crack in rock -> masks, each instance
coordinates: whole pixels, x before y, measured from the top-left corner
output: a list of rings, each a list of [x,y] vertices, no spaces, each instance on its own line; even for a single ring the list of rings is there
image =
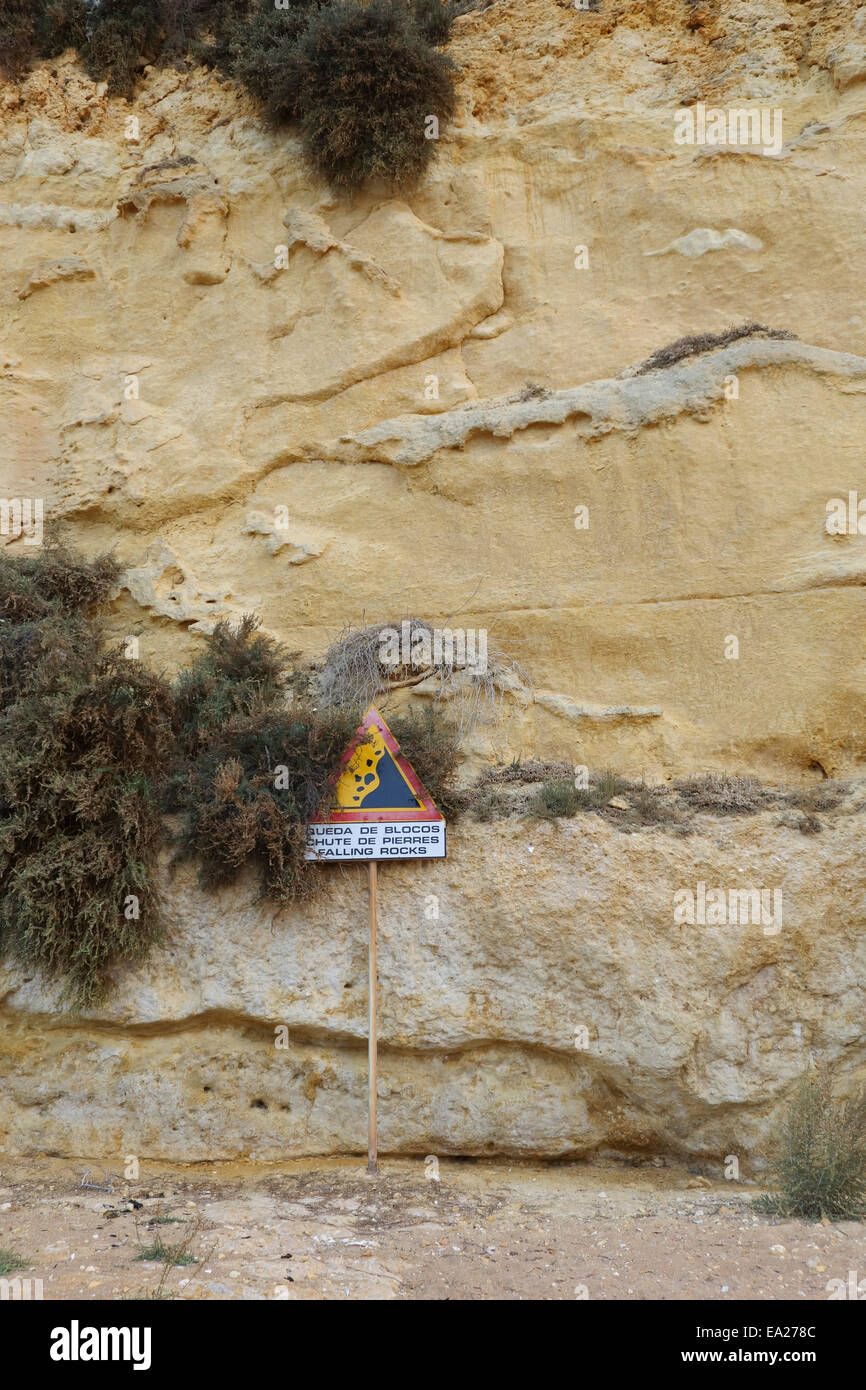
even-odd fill
[[[371,256],[333,235],[324,220],[314,212],[290,207],[283,218],[283,223],[289,233],[288,250],[299,244],[305,245],[316,254],[324,255],[333,250],[344,256],[351,267],[360,271],[371,281],[382,286],[387,292],[395,297],[401,297],[402,291],[399,282],[387,273]]]

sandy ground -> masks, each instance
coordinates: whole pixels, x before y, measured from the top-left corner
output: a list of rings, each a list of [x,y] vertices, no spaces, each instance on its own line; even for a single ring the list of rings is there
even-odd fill
[[[0,1160],[0,1248],[14,1250],[27,1262],[21,1276],[42,1279],[44,1299],[115,1299],[159,1296],[180,1299],[629,1299],[674,1300],[779,1299],[828,1300],[828,1281],[866,1276],[866,1226],[850,1223],[835,1225],[773,1220],[751,1210],[758,1189],[696,1177],[684,1169],[595,1164],[516,1165],[440,1160],[438,1181],[423,1160],[383,1160],[378,1178],[367,1177],[364,1159],[309,1160],[277,1165],[223,1164],[143,1167],[137,1183],[115,1182],[112,1193],[81,1188],[82,1161]],[[158,1238],[195,1258],[183,1266],[136,1257]]]

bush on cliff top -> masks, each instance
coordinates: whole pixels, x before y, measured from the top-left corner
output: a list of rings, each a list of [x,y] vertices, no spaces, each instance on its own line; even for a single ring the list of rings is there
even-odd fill
[[[265,3],[252,10],[248,17],[229,26],[222,56],[218,50],[219,38],[210,51],[204,44],[199,51],[203,59],[221,67],[250,91],[260,104],[268,120],[277,125],[299,119],[302,110],[300,97],[301,71],[297,48],[298,42],[314,11],[320,9],[329,0],[293,0],[284,10]]]
[[[156,59],[164,48],[163,5],[157,0],[99,0],[89,7],[86,38],[79,48],[88,73],[96,79],[106,80],[111,93],[131,94],[142,63]]]
[[[335,0],[314,14],[298,39],[293,80],[296,84],[301,138],[310,163],[335,190],[353,190],[376,178],[401,183],[418,179],[432,156],[436,140],[426,137],[425,122],[432,115],[443,125],[453,114],[455,99],[451,62],[428,43],[405,8],[392,0],[373,0],[362,6],[351,0]]]
[[[0,69],[16,77],[35,59],[55,56],[67,47],[76,47],[90,76],[107,82],[109,93],[131,96],[144,64],[177,62],[187,55],[221,69],[251,91],[272,123],[297,122],[306,155],[317,172],[337,190],[353,190],[378,177],[400,186],[419,177],[437,146],[426,126],[431,115],[442,125],[452,116],[455,100],[452,63],[437,48],[446,41],[459,7],[454,0],[285,0],[279,9],[271,0],[8,0],[0,24]]]
[[[12,77],[18,77],[37,59],[55,57],[69,47],[79,48],[86,40],[85,15],[85,0],[4,0],[0,12],[0,72]]]

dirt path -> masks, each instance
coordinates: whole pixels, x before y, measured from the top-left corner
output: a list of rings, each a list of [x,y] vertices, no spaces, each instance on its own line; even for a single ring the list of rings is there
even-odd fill
[[[830,1279],[866,1278],[866,1227],[851,1222],[833,1226],[793,1221],[775,1222],[750,1209],[756,1189],[698,1179],[683,1169],[573,1164],[542,1166],[440,1160],[438,1181],[422,1159],[383,1161],[379,1180],[367,1178],[362,1158],[259,1165],[146,1166],[138,1183],[118,1183],[111,1194],[79,1187],[86,1163],[54,1160],[0,1162],[0,1248],[15,1250],[27,1263],[20,1275],[43,1280],[44,1299],[116,1299],[149,1295],[162,1283],[163,1293],[180,1299],[696,1299],[828,1299]],[[135,1258],[156,1240],[185,1249],[197,1261],[179,1266]]]

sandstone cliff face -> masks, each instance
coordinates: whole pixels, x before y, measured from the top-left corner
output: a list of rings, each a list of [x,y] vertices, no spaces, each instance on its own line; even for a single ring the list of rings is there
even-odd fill
[[[169,668],[187,658],[215,618],[254,609],[289,647],[315,659],[346,623],[418,617],[488,630],[490,642],[523,664],[535,687],[466,744],[471,757],[547,755],[652,778],[712,767],[796,780],[856,773],[866,734],[863,536],[826,532],[826,503],[864,486],[859,459],[866,418],[862,124],[866,113],[866,7],[849,0],[822,7],[771,0],[637,0],[597,14],[542,0],[503,0],[458,22],[452,53],[461,67],[461,109],[422,187],[400,199],[379,189],[342,201],[311,181],[292,137],[264,130],[248,100],[209,73],[150,72],[134,102],[109,101],[67,57],[0,91],[0,405],[4,422],[3,495],[40,498],[88,552],[114,545],[128,568],[112,619],[116,635],[140,631],[142,658]],[[473,830],[454,838],[448,865],[388,872],[384,952],[384,1148],[557,1153],[644,1142],[718,1154],[748,1148],[811,1045],[857,1069],[862,970],[855,971],[862,886],[855,822],[811,843],[751,821],[698,844],[612,837],[600,826],[533,832]],[[362,931],[356,878],[339,872],[320,906],[277,925],[240,893],[215,907],[189,887],[172,889],[178,937],[147,978],[129,978],[106,1016],[77,1024],[53,1018],[42,986],[10,976],[5,1017],[15,1062],[5,1118],[17,1149],[132,1150],[169,1156],[319,1151],[357,1146],[363,1105]],[[655,880],[690,884],[701,852],[727,887],[754,854],[805,886],[781,937],[675,938]],[[676,143],[677,110],[697,104],[781,114],[779,150]],[[749,339],[647,373],[630,370],[674,339],[750,320],[792,332],[796,340]],[[293,1052],[273,1052],[273,1020],[291,1025]],[[573,1031],[596,1029],[596,1055],[575,1053]],[[445,903],[438,924],[423,917],[427,887]]]
[[[217,615],[255,608],[288,645],[316,658],[345,622],[417,615],[489,629],[490,640],[522,663],[542,696],[480,742],[478,751],[560,753],[650,776],[710,765],[790,776],[851,771],[863,742],[862,538],[826,534],[826,501],[855,489],[866,402],[862,124],[866,85],[866,7],[753,3],[632,3],[605,15],[534,0],[504,0],[457,23],[462,107],[423,186],[404,201],[375,190],[346,203],[310,182],[292,138],[263,130],[247,100],[208,73],[151,72],[133,103],[106,100],[69,60],[44,67],[0,103],[0,244],[6,269],[0,296],[6,493],[42,497],[88,549],[113,543],[131,569],[117,606],[117,632],[144,627],[143,657],[173,665]],[[720,330],[749,319],[794,332],[802,345],[753,343],[651,374],[635,396],[613,378],[683,333]],[[678,145],[675,112],[697,104],[781,113],[781,148]],[[529,381],[555,393],[509,406]],[[653,718],[603,717],[605,709],[657,709]],[[740,660],[725,659],[727,636],[739,637]],[[588,507],[588,529],[575,528],[577,507]],[[289,524],[273,542],[277,507]]]
[[[613,1151],[691,1155],[718,1166],[732,1153],[752,1172],[780,1099],[814,1056],[832,1061],[846,1083],[862,1074],[866,943],[861,927],[866,897],[862,813],[841,817],[821,835],[806,838],[763,815],[724,826],[705,817],[686,840],[651,831],[625,835],[594,817],[551,825],[452,828],[447,862],[383,866],[380,876],[380,1146],[384,1152],[552,1155]],[[325,891],[311,906],[280,912],[255,901],[248,884],[216,897],[202,895],[184,876],[172,882],[173,937],[146,968],[124,973],[108,1006],[77,1020],[59,1013],[54,992],[11,967],[0,973],[0,1128],[8,1152],[148,1157],[177,1160],[362,1152],[366,1143],[366,880],[362,869],[327,867]],[[705,885],[781,891],[781,912],[767,921],[709,926],[675,921],[675,893]]]

